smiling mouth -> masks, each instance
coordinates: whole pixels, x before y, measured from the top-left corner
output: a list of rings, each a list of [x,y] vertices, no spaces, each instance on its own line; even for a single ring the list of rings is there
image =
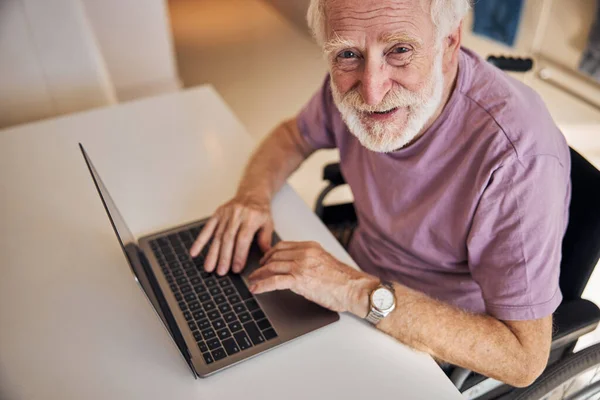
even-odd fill
[[[383,115],[389,114],[397,110],[398,109],[397,107],[386,111],[378,111],[372,112],[372,114]]]

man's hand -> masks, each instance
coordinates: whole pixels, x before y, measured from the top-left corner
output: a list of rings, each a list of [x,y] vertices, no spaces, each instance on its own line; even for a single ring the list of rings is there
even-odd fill
[[[236,273],[240,273],[244,268],[252,241],[258,231],[258,243],[263,252],[270,250],[273,231],[273,222],[270,207],[270,201],[257,196],[247,195],[238,195],[227,203],[219,207],[203,228],[190,250],[191,257],[196,257],[212,238],[205,264],[205,271],[212,272],[216,269],[218,275],[226,275],[230,268]]]
[[[366,316],[368,309],[368,299],[370,291],[378,286],[379,282],[377,278],[356,270],[336,259],[324,250],[317,242],[280,242],[265,254],[261,262],[262,267],[257,270],[250,275],[250,289],[254,294],[278,290],[289,289],[305,298],[333,311],[342,312],[349,311],[362,318]]]

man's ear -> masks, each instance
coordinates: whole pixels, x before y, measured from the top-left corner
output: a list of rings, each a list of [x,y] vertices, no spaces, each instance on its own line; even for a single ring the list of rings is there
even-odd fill
[[[443,44],[444,48],[444,65],[446,66],[453,65],[458,62],[458,56],[461,45],[462,39],[462,20],[457,28],[452,31],[445,39]]]

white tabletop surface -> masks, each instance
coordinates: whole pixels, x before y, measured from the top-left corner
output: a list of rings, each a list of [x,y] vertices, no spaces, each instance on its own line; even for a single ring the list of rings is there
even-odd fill
[[[133,279],[76,143],[82,141],[133,233],[138,236],[204,217],[233,194],[244,166],[255,143],[211,87],[199,88],[0,131],[0,398],[4,400],[187,399],[459,399],[463,398],[429,356],[417,353],[351,315],[343,315],[339,322],[205,379],[195,380],[159,319]],[[285,240],[316,240],[343,262],[354,262],[288,185],[276,197],[273,206],[276,229]]]

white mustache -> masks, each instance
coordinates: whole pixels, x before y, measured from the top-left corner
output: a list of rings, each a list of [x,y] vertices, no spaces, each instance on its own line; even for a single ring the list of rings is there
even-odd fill
[[[422,104],[424,100],[418,95],[405,89],[395,89],[387,93],[383,100],[378,105],[370,105],[366,104],[357,89],[352,89],[344,95],[341,102],[346,106],[354,109],[360,112],[370,113],[377,112],[384,112],[396,108],[414,107]]]

